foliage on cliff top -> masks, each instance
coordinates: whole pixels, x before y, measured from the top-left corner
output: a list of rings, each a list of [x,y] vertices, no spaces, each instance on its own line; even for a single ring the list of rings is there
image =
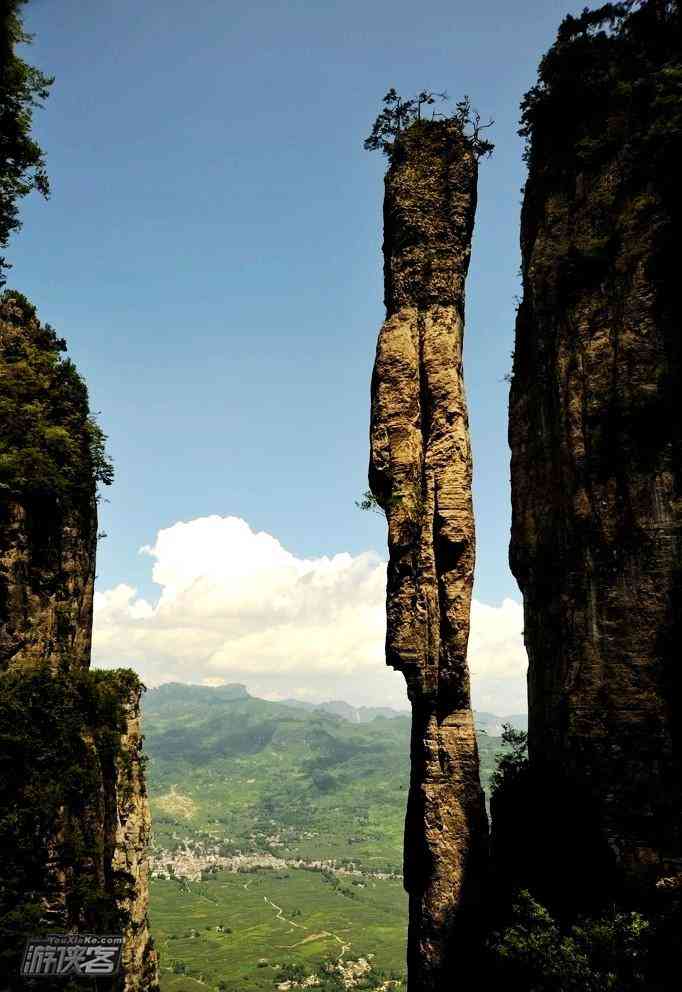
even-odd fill
[[[607,4],[593,11],[586,8],[579,17],[566,16],[559,29],[556,41],[541,61],[537,83],[523,99],[520,134],[526,138],[526,156],[531,172],[539,168],[548,172],[572,174],[577,169],[604,161],[616,152],[623,152],[627,159],[645,166],[649,174],[668,172],[671,180],[676,174],[670,155],[679,155],[682,132],[682,18],[679,0],[629,0]]]
[[[431,118],[422,116],[422,108],[432,106],[438,98],[442,103],[448,100],[447,94],[424,90],[405,101],[392,87],[383,98],[383,107],[376,119],[369,136],[364,140],[364,149],[369,150],[380,150],[391,160],[398,140],[407,130],[414,136],[425,135],[437,125],[448,121],[454,123],[464,139],[468,142],[477,157],[492,154],[495,145],[481,137],[481,131],[495,123],[482,124],[480,114],[471,107],[470,98],[465,95],[455,106],[455,110],[449,114],[438,114],[433,110]]]
[[[24,31],[20,11],[27,0],[1,0],[0,5],[0,248],[5,248],[12,232],[21,226],[18,217],[17,201],[35,189],[47,197],[49,193],[49,182],[45,171],[44,154],[37,142],[31,137],[32,112],[47,96],[53,80],[18,57],[15,51],[16,45],[29,43],[32,37]],[[0,256],[0,286],[4,283],[3,270],[9,267],[4,258]]]
[[[5,291],[0,299],[0,489],[25,498],[39,496],[56,498],[61,506],[88,501],[99,484],[109,485],[113,478],[113,469],[105,451],[105,436],[89,410],[87,387],[69,358],[60,357],[66,346],[50,326],[41,324],[31,303],[17,291]]]
[[[97,868],[104,853],[102,784],[113,783],[125,757],[120,748],[128,700],[143,689],[134,673],[127,670],[108,672],[79,671],[55,677],[47,665],[30,670],[14,670],[0,674],[0,849],[4,852],[0,864],[0,978],[14,987],[20,954],[27,935],[73,927],[96,932],[115,932],[127,924],[127,914],[116,903],[129,894],[132,880],[125,872],[105,870],[103,879]],[[60,901],[59,872],[67,872],[69,894],[64,907]],[[55,907],[48,911],[46,900]]]

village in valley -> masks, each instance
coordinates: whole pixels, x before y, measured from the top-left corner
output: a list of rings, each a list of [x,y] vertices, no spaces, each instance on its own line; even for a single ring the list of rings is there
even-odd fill
[[[356,879],[364,878],[400,880],[402,876],[396,873],[375,871],[360,868],[353,862],[338,863],[336,859],[308,859],[279,857],[269,852],[255,853],[238,853],[228,856],[220,853],[221,847],[216,843],[212,849],[201,842],[185,838],[175,850],[160,849],[150,852],[150,876],[154,879],[182,879],[192,882],[198,882],[219,871],[250,873],[263,869],[280,870],[291,868],[331,873],[342,876],[351,876],[360,888],[364,884]]]

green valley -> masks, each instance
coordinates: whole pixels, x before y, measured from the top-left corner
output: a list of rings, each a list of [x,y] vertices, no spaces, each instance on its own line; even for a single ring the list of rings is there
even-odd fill
[[[241,685],[210,687],[170,683],[148,692],[143,706],[153,831],[151,906],[152,929],[160,951],[163,992],[189,992],[201,983],[215,989],[269,989],[315,974],[322,988],[392,988],[403,972],[407,908],[401,877],[403,824],[409,776],[410,715],[383,710],[376,713],[338,704],[316,707],[291,700],[281,703],[251,697]],[[486,788],[501,741],[479,729],[483,784]],[[482,724],[496,728],[495,718],[485,713]]]

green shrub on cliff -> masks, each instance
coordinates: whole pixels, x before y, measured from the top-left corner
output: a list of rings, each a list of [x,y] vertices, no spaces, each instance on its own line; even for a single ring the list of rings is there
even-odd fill
[[[564,18],[554,43],[541,61],[537,81],[523,99],[520,134],[527,140],[524,156],[529,168],[524,200],[526,252],[534,271],[536,308],[564,309],[589,289],[596,301],[606,285],[616,287],[643,276],[656,287],[662,324],[677,324],[675,287],[678,264],[678,234],[681,218],[678,175],[682,172],[682,12],[680,0],[624,0]],[[526,299],[519,310],[519,329],[528,321]],[[544,391],[550,381],[539,374],[534,385]],[[538,229],[544,228],[544,236],[534,239]]]
[[[570,227],[571,236],[553,240],[545,257],[534,256],[534,267],[546,268],[563,300],[589,283],[599,287],[607,275],[618,277],[644,260],[650,279],[657,280],[667,271],[666,281],[672,286],[677,264],[677,232],[680,221],[679,175],[682,168],[682,12],[679,0],[627,0],[564,18],[555,42],[541,61],[537,81],[523,99],[520,134],[526,139],[525,157],[529,167],[525,209],[532,217],[535,201],[545,202],[553,223],[573,212],[575,200],[585,199],[589,208],[582,212],[590,222]]]
[[[633,164],[645,165],[647,171],[665,167],[667,155],[679,143],[682,130],[682,67],[680,54],[681,20],[679,0],[629,0],[606,4],[594,10],[585,9],[579,17],[566,16],[559,29],[556,41],[540,62],[538,81],[523,99],[520,134],[526,138],[526,157],[531,168],[537,163],[570,173],[575,163],[584,167],[622,150]],[[557,147],[566,151],[566,156],[557,153]],[[644,149],[651,154],[641,157]]]
[[[0,300],[0,489],[23,498],[50,498],[62,506],[89,502],[98,484],[109,485],[113,478],[113,469],[105,451],[105,436],[90,412],[87,388],[70,359],[60,356],[67,346],[49,325],[40,324],[35,308],[22,294],[15,291],[4,291]]]
[[[19,10],[27,0],[3,0],[0,10],[0,248],[5,248],[11,232],[19,228],[17,201],[35,189],[45,196],[49,195],[49,184],[44,165],[44,152],[31,136],[32,112],[47,96],[53,80],[18,57],[15,52],[16,45],[30,42],[31,36],[24,31]],[[0,286],[4,283],[3,270],[9,267],[4,258],[0,256]]]
[[[571,779],[552,783],[532,769],[527,756],[527,735],[505,724],[503,735],[506,750],[497,755],[496,768],[491,778],[492,835],[494,896],[491,902],[492,932],[487,938],[484,965],[487,980],[494,985],[523,992],[663,992],[677,988],[682,965],[682,948],[678,940],[682,927],[681,893],[674,879],[671,887],[658,887],[645,899],[619,906],[612,899],[611,888],[601,855],[597,860],[602,876],[589,878],[590,892],[579,887],[589,874],[581,862],[590,860],[589,849],[579,844],[578,820],[592,815],[581,794],[571,792]],[[549,805],[557,803],[560,795],[569,795],[563,826],[553,835],[545,838],[536,829],[532,819],[521,814],[532,809],[539,793]],[[540,864],[554,863],[554,872],[539,875],[533,858],[539,849],[546,850]],[[575,892],[568,892],[565,874],[574,875],[579,885]]]
[[[522,989],[526,992],[632,992],[649,988],[644,971],[649,933],[652,924],[638,912],[614,912],[599,918],[585,918],[564,929],[526,890],[519,893],[513,908],[513,917],[508,926],[490,938],[489,945],[494,972],[507,988]]]
[[[496,755],[496,766],[491,778],[491,795],[496,798],[506,790],[513,790],[520,779],[527,774],[528,762],[528,736],[526,732],[516,729],[510,724],[503,724],[501,740],[506,746],[506,750]]]
[[[470,97],[466,96],[455,105],[455,110],[450,114],[433,114],[431,119],[422,116],[422,107],[432,106],[438,98],[441,102],[449,100],[447,94],[424,90],[409,99],[405,100],[392,87],[383,98],[383,108],[375,120],[370,135],[365,139],[363,147],[367,150],[380,150],[390,159],[396,146],[396,142],[405,130],[427,129],[435,123],[436,118],[454,122],[463,136],[467,139],[477,157],[493,154],[494,145],[481,136],[481,131],[495,123],[482,124],[480,114],[471,107]]]

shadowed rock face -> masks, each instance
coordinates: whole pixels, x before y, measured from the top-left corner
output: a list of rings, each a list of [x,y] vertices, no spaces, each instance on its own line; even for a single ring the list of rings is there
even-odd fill
[[[509,428],[513,514],[510,563],[524,595],[525,641],[529,658],[529,754],[536,778],[558,786],[554,803],[544,803],[533,813],[539,832],[552,837],[572,800],[583,804],[572,843],[592,852],[574,861],[572,885],[593,888],[601,879],[638,893],[651,889],[656,878],[682,871],[681,665],[682,627],[680,442],[681,408],[679,270],[680,210],[676,177],[679,167],[679,97],[672,88],[663,101],[680,45],[679,14],[666,25],[666,12],[649,3],[628,39],[580,39],[560,50],[556,66],[579,50],[604,72],[604,99],[590,101],[573,91],[573,111],[563,114],[551,107],[536,122],[522,217],[523,300],[518,313]],[[624,76],[617,91],[609,90],[610,57]],[[562,100],[559,80],[546,99]],[[548,133],[556,120],[565,136]],[[592,116],[578,116],[589,102]]]
[[[386,320],[380,331],[372,380],[370,486],[388,519],[387,663],[404,673],[413,710],[411,782],[405,829],[405,884],[410,897],[408,964],[410,992],[442,989],[461,962],[472,910],[478,903],[487,841],[487,823],[480,781],[466,658],[474,564],[474,527],[471,497],[471,456],[462,370],[464,292],[476,201],[477,161],[453,122],[441,121],[410,127],[395,148],[385,182],[384,221],[384,257]]]
[[[14,738],[9,744],[14,770],[1,769],[0,828],[5,859],[0,866],[0,916],[11,923],[3,928],[0,982],[13,992],[25,987],[17,972],[26,938],[32,932],[109,932],[125,934],[121,973],[99,985],[109,992],[150,992],[158,988],[158,961],[148,927],[148,846],[150,830],[149,806],[143,774],[140,723],[141,684],[130,670],[91,673],[54,673],[46,665],[19,668],[0,675],[0,720],[6,735],[9,724]],[[26,823],[35,829],[36,836],[26,836]],[[37,919],[35,901],[41,908]]]
[[[88,668],[90,660],[97,524],[97,513],[93,487],[92,497],[79,506],[62,515],[51,500],[38,502],[7,498],[0,499],[0,581],[2,585],[2,625],[0,629],[0,669],[31,665],[47,659],[56,668],[62,663],[69,668]]]
[[[113,851],[111,864],[114,871],[125,871],[134,881],[129,898],[120,904],[130,915],[123,955],[122,966],[124,977],[123,992],[150,992],[158,988],[158,956],[151,939],[148,917],[149,893],[149,862],[148,851],[151,835],[151,817],[142,763],[143,741],[141,730],[140,693],[134,692],[126,702],[126,729],[121,741],[121,749],[126,762],[119,762],[114,785],[116,800],[116,815],[112,833]]]

